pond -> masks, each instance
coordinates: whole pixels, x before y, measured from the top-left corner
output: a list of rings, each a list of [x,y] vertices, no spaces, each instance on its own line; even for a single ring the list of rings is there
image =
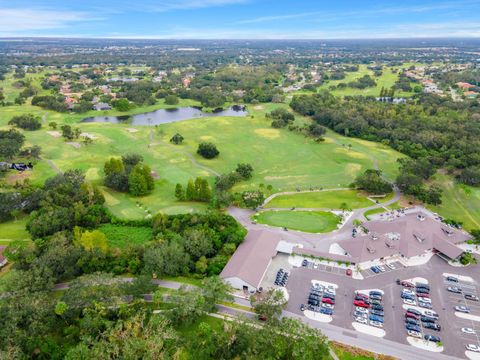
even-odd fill
[[[98,122],[121,123],[127,123],[133,125],[155,125],[175,122],[192,119],[207,117],[228,116],[241,117],[247,115],[246,106],[235,105],[226,109],[217,109],[212,112],[205,112],[196,107],[187,107],[168,109],[161,109],[151,112],[141,114],[121,116],[98,116],[86,118],[81,121],[85,123]]]

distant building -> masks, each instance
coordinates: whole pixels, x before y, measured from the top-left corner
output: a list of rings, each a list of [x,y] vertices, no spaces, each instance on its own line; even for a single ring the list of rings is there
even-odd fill
[[[398,104],[404,104],[408,101],[404,98],[400,98],[384,97],[379,97],[375,99],[380,102]]]
[[[398,256],[409,258],[421,255],[433,250],[448,259],[458,259],[463,252],[457,245],[470,239],[470,235],[433,219],[420,210],[390,221],[386,220],[379,220],[367,222],[362,225],[369,233],[354,238],[338,242],[339,246],[345,251],[345,255],[350,257],[351,262],[355,264]]]
[[[111,110],[111,106],[109,104],[100,102],[93,105],[93,109],[97,111],[104,111]]]
[[[250,231],[244,241],[238,248],[229,261],[223,270],[220,275],[223,279],[237,289],[242,289],[249,292],[256,291],[259,287],[271,262],[272,258],[277,255],[277,247],[280,241],[275,234],[265,231]]]
[[[475,86],[469,83],[461,82],[459,82],[455,85],[459,86],[457,87],[463,90],[469,90],[471,88],[475,87]]]

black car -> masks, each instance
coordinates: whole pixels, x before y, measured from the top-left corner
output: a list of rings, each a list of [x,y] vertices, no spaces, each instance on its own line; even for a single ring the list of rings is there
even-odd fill
[[[309,305],[318,306],[320,302],[319,300],[313,299],[308,299],[308,303]]]
[[[308,262],[305,258],[302,262],[302,266],[305,267],[307,267],[308,266]]]
[[[407,324],[418,326],[421,325],[414,319],[410,318],[406,318],[405,321],[406,325]]]
[[[424,334],[424,339],[428,341],[436,342],[440,342],[442,340],[438,337],[433,335],[427,334],[425,336]]]
[[[423,323],[423,327],[426,329],[429,329],[437,331],[441,331],[441,326],[439,324],[433,323]]]
[[[435,319],[425,316],[421,316],[421,321],[425,323],[435,323]]]
[[[301,304],[300,306],[300,310],[303,311],[305,311],[306,308],[304,304]]]
[[[479,301],[479,297],[475,295],[471,294],[464,294],[465,299],[475,301]]]
[[[383,311],[384,309],[382,305],[377,304],[373,304],[372,307],[372,309],[380,311]]]
[[[384,312],[383,311],[375,310],[372,309],[370,312],[371,314],[383,317],[384,316]]]
[[[447,281],[452,282],[458,283],[456,282],[458,282],[458,278],[451,276],[447,276],[446,279]]]
[[[429,290],[425,288],[419,287],[417,287],[416,290],[417,293],[424,293],[428,294],[429,292]]]
[[[417,288],[423,288],[428,290],[429,292],[430,288],[429,285],[421,283],[417,283],[415,284]]]

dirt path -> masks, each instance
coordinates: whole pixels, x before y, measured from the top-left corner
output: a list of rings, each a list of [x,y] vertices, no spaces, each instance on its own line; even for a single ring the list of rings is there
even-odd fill
[[[54,164],[52,160],[48,159],[44,159],[42,160],[46,160],[49,165],[59,174],[62,174],[62,171]]]

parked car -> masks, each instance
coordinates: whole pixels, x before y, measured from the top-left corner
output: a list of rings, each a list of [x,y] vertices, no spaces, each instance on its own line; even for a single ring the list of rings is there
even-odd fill
[[[382,301],[382,296],[380,295],[371,295],[370,298],[371,300],[375,300]]]
[[[383,296],[383,293],[379,291],[373,290],[369,292],[369,296],[371,297],[372,295]]]
[[[474,329],[466,327],[465,327],[461,329],[462,332],[466,334],[471,334],[475,335],[476,333],[476,331]]]
[[[479,345],[471,344],[467,344],[466,347],[467,350],[475,352],[480,352],[480,347]]]
[[[448,276],[447,275],[446,280],[450,282],[453,282],[457,283],[458,282],[458,278],[453,276]]]
[[[412,318],[417,320],[420,319],[420,315],[415,313],[413,313],[409,311],[407,311],[405,315],[406,318]]]
[[[308,304],[311,305],[318,306],[320,302],[319,300],[313,299],[308,299]]]
[[[372,269],[370,270],[377,274],[380,273],[380,269],[378,267],[374,266],[373,266],[369,269]]]
[[[414,300],[415,298],[415,296],[411,294],[407,293],[403,293],[402,291],[401,298],[404,299],[409,299]]]
[[[417,305],[416,301],[413,300],[409,298],[405,298],[404,297],[403,302],[408,305],[415,306]]]
[[[425,315],[434,319],[438,319],[439,317],[439,316],[435,311],[429,310],[425,310],[424,313]],[[421,313],[419,312],[418,312],[419,314]]]
[[[432,309],[432,304],[427,302],[419,301],[418,303],[418,307],[419,306],[426,309]]]
[[[363,317],[367,318],[368,316],[368,314],[364,312],[358,311],[354,311],[354,316],[357,317]]]
[[[384,312],[382,311],[372,309],[371,312],[371,314],[383,317],[384,316]]]
[[[455,308],[454,309],[459,312],[466,313],[470,313],[470,308],[469,308],[465,306],[455,306]]]
[[[426,298],[430,298],[430,295],[427,293],[417,293],[417,295],[416,293],[417,297]]]
[[[415,286],[418,288],[423,288],[429,290],[430,290],[430,286],[427,284],[417,282],[416,284],[415,282]]]
[[[369,308],[370,306],[369,304],[363,301],[358,300],[354,300],[353,304],[356,306],[364,308]]]
[[[419,297],[418,300],[420,302],[422,302],[431,304],[432,302],[430,298],[424,297]]]
[[[447,291],[454,293],[458,293],[458,294],[462,292],[463,291],[459,288],[454,286],[448,286],[447,289]]]
[[[405,324],[408,324],[418,326],[420,325],[418,321],[412,318],[405,318]]]
[[[380,305],[381,305],[381,301],[380,300],[372,299],[371,301],[370,299],[370,304],[373,305],[373,304]]]
[[[413,296],[415,295],[415,292],[412,290],[408,288],[404,288],[401,293],[403,294],[407,294]]]
[[[383,311],[384,309],[382,305],[378,304],[372,304],[371,308],[375,310]]]
[[[441,342],[441,339],[437,336],[432,335],[428,334],[426,334],[425,336],[424,334],[424,339],[428,341],[437,342]]]
[[[332,309],[322,308],[320,310],[321,315],[322,314],[329,315],[333,315],[333,313]]]
[[[419,316],[423,314],[419,311],[413,308],[407,308],[407,312],[418,315]]]
[[[426,289],[421,287],[417,287],[416,290],[417,295],[419,293],[424,293],[428,294],[429,292],[430,291]]]
[[[352,272],[353,273],[351,269],[347,269],[346,271],[346,275],[348,276],[352,276]]]
[[[307,310],[306,309],[305,305],[303,304],[300,305],[300,310],[303,311]]]
[[[407,281],[400,281],[400,285],[404,286],[403,287],[409,288],[413,288],[416,286],[412,283]]]
[[[390,263],[385,265],[392,270],[394,270],[397,268],[392,264],[394,263]]]
[[[328,298],[334,301],[335,299],[335,295],[330,294],[328,293],[324,293],[323,296],[324,298]]]
[[[407,332],[408,330],[412,331],[421,332],[421,330],[419,326],[408,324],[405,325]]]
[[[374,315],[370,315],[369,318],[370,321],[377,321],[383,323],[384,321],[383,317],[378,316]]]
[[[408,330],[407,333],[408,335],[413,337],[420,338],[422,337],[421,333],[416,331]]]
[[[435,323],[435,319],[433,318],[431,318],[427,316],[422,315],[420,319],[422,320],[420,321],[427,323],[427,322],[430,323]]]
[[[308,265],[308,260],[304,259],[302,262],[302,266],[305,267],[309,266]]]
[[[437,331],[441,331],[441,326],[439,324],[433,323],[424,323],[422,324],[425,329],[429,329]]]
[[[355,311],[358,311],[362,313],[367,314],[368,312],[368,310],[364,308],[359,306],[355,306]]]
[[[471,294],[464,294],[465,299],[475,301],[479,301],[479,297],[475,295]]]
[[[323,302],[325,303],[322,303],[321,307],[324,308],[333,309],[334,307],[334,305],[327,303]]]
[[[325,303],[333,305],[335,304],[335,301],[329,298],[325,298],[325,296],[322,300],[322,303]]]
[[[387,270],[382,266],[377,266],[377,267],[380,272],[384,272]]]
[[[368,322],[368,321],[366,317],[355,317],[355,321],[363,324],[367,324]]]
[[[370,321],[370,325],[373,326],[380,328],[383,328],[383,323],[378,321]]]

